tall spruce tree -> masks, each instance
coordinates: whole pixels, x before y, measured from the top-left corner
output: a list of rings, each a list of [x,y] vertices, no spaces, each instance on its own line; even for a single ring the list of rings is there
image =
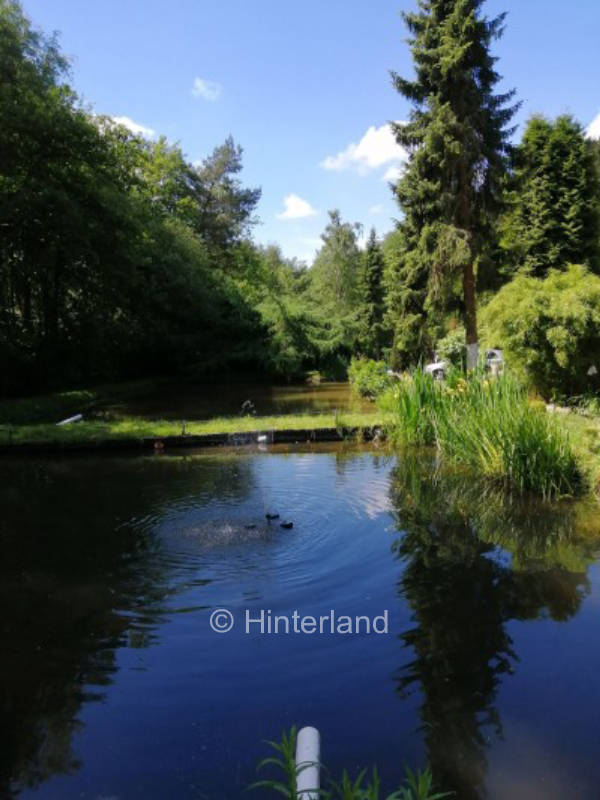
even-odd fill
[[[570,263],[585,263],[594,270],[598,270],[600,189],[593,143],[586,140],[582,126],[570,116],[562,115],[553,122],[537,115],[529,121],[521,143],[515,150],[514,171],[511,181],[509,208],[502,222],[501,246],[505,253],[509,273],[517,271],[537,277],[545,277],[551,268],[564,269]]]
[[[374,228],[372,227],[363,257],[363,267],[360,284],[360,299],[362,304],[359,322],[359,338],[360,346],[364,353],[370,357],[379,359],[384,341],[383,321],[384,315],[384,256]]]
[[[496,59],[490,53],[491,42],[502,34],[504,14],[490,20],[481,15],[482,0],[418,0],[419,11],[402,14],[411,35],[409,40],[416,73],[413,81],[392,73],[394,87],[414,105],[408,122],[393,124],[397,141],[409,154],[407,167],[393,190],[405,217],[400,221],[403,243],[391,280],[388,317],[394,329],[393,361],[397,366],[416,361],[429,353],[439,313],[449,307],[457,293],[464,314],[469,367],[477,360],[476,265],[488,242],[499,204],[501,179],[504,173],[512,130],[506,128],[517,107],[509,104],[515,93],[493,94],[500,77],[494,68]]]

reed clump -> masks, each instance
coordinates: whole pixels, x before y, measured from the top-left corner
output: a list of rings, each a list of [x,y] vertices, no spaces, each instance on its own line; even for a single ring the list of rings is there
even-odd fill
[[[477,474],[492,479],[520,492],[532,491],[547,499],[580,494],[583,488],[583,475],[567,434],[561,428],[558,420],[543,409],[530,403],[524,386],[509,372],[492,378],[482,370],[467,374],[456,371],[451,373],[445,381],[437,381],[420,369],[402,377],[395,386],[381,395],[379,405],[391,418],[389,436],[398,445],[435,445],[443,457],[472,469]]]

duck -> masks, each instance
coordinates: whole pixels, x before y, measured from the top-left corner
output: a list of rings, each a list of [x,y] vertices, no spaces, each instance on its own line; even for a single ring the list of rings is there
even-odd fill
[[[291,521],[284,521],[280,523],[280,527],[284,529],[292,529],[293,527],[293,522]]]
[[[265,516],[268,521],[279,519],[279,516],[281,516],[277,513],[271,513],[267,512]]]

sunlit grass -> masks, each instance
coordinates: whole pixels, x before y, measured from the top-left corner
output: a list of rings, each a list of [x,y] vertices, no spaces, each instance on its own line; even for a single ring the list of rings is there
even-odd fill
[[[557,422],[568,432],[574,451],[590,485],[596,492],[600,491],[600,416],[587,417],[575,412],[557,415]]]
[[[163,420],[148,420],[137,417],[130,417],[104,421],[94,420],[59,426],[52,424],[12,426],[0,426],[0,444],[37,443],[43,442],[54,443],[76,443],[154,437],[180,436],[184,433],[190,435],[227,434],[261,431],[282,430],[311,430],[327,428],[365,428],[381,425],[385,416],[380,412],[291,415],[219,417],[204,421],[186,422],[184,428],[181,421]]]

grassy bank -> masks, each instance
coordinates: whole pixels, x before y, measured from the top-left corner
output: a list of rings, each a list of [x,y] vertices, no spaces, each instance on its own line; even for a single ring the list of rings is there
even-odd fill
[[[587,416],[574,412],[559,414],[557,422],[568,434],[574,451],[589,486],[600,496],[600,415]]]
[[[63,443],[80,443],[152,437],[160,438],[172,436],[240,433],[254,431],[289,430],[310,430],[326,428],[364,428],[383,424],[384,418],[382,412],[365,413],[285,415],[259,417],[254,416],[213,418],[205,421],[187,422],[183,430],[181,422],[127,418],[105,421],[84,421],[63,426],[48,424],[9,426],[0,426],[0,444]]]

